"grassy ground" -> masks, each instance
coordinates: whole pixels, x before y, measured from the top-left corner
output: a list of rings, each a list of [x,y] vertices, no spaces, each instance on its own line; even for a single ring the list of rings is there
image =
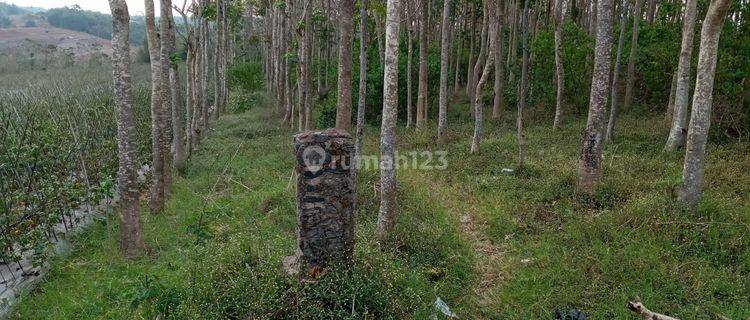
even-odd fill
[[[410,169],[399,172],[401,215],[392,241],[382,250],[372,244],[377,208],[378,172],[372,169],[361,174],[355,264],[349,271],[333,267],[317,285],[301,285],[279,273],[279,259],[294,252],[295,213],[293,184],[289,184],[292,164],[291,130],[278,128],[278,120],[267,115],[269,109],[257,108],[243,114],[223,117],[181,178],[177,179],[165,212],[158,215],[144,214],[147,240],[152,254],[132,263],[123,260],[118,254],[116,218],[103,221],[75,241],[76,252],[55,262],[48,280],[20,303],[12,319],[153,319],[158,312],[177,318],[417,318],[429,318],[435,298],[440,296],[464,319],[510,319],[551,318],[555,308],[579,308],[595,319],[631,319],[624,302],[639,294],[649,308],[688,319],[713,318],[720,314],[737,320],[750,317],[750,150],[745,142],[709,146],[706,199],[696,214],[677,210],[672,200],[680,181],[682,155],[660,153],[667,132],[661,116],[645,119],[623,117],[614,143],[606,147],[604,184],[593,196],[575,193],[575,163],[579,153],[583,119],[571,120],[555,133],[548,123],[528,125],[527,166],[518,169],[512,119],[495,123],[487,121],[481,154],[468,154],[471,127],[465,107],[459,103],[451,111],[451,128],[446,144],[436,146],[433,127],[417,133],[400,128],[400,151],[447,150],[448,169],[427,171]],[[367,152],[377,154],[377,128],[368,129]]]

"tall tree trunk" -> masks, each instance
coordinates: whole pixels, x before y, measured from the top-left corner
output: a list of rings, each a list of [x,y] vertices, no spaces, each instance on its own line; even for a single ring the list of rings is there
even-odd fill
[[[165,198],[165,165],[162,145],[164,138],[163,127],[164,113],[162,72],[160,57],[160,45],[156,29],[154,14],[154,7],[153,0],[145,0],[145,15],[151,70],[151,77],[152,81],[151,96],[152,136],[152,157],[153,175],[149,205],[151,212],[159,212],[163,209]]]
[[[668,104],[665,116],[665,119],[671,124],[674,112],[675,95],[677,80],[677,73],[672,74],[672,79],[670,89],[670,93],[668,101]]]
[[[517,48],[518,42],[517,40],[519,24],[519,0],[514,0],[513,11],[513,18],[512,31],[510,39],[509,51],[508,60],[508,69],[509,73],[508,78],[508,83],[512,86],[515,82],[515,68],[517,64]]]
[[[448,82],[449,57],[450,43],[450,29],[451,1],[444,1],[443,8],[441,43],[441,62],[440,81],[439,104],[439,109],[438,130],[437,135],[439,140],[443,140],[447,125]]]
[[[182,104],[181,87],[179,72],[179,68],[177,63],[172,63],[169,73],[169,82],[170,86],[172,135],[171,147],[173,160],[175,169],[180,170],[184,169],[187,159],[185,141],[185,127],[184,123],[185,119],[184,109]],[[172,54],[176,53],[175,46],[176,39],[174,18],[171,7],[167,16],[169,25],[166,34],[168,38],[168,51]]]
[[[716,66],[718,45],[722,28],[731,0],[713,0],[709,7],[701,31],[701,39],[698,60],[697,74],[693,99],[693,105],[687,139],[686,150],[682,180],[683,184],[678,194],[678,201],[685,205],[695,208],[702,198],[705,169],[705,154],[711,115],[712,103],[712,96]]]
[[[367,30],[367,19],[368,0],[363,0],[360,4],[360,48],[359,57],[360,61],[359,88],[356,129],[355,146],[355,155],[354,157],[355,165],[352,171],[355,191],[356,195],[358,177],[361,164],[361,158],[363,146],[363,139],[365,123],[366,92],[367,68],[368,63],[367,58],[367,41],[368,37]],[[355,202],[355,213],[357,204]]]
[[[480,149],[482,131],[483,111],[483,100],[481,94],[482,89],[488,80],[493,69],[493,62],[496,56],[497,40],[497,21],[500,15],[496,8],[497,6],[493,0],[485,0],[485,12],[487,17],[488,29],[488,47],[487,58],[480,78],[477,83],[473,96],[474,98],[473,103],[475,118],[474,116],[475,123],[470,153],[478,153]]]
[[[381,18],[379,14],[376,14],[372,16],[376,27],[374,31],[375,31],[376,39],[378,47],[379,56],[381,66],[384,62],[384,50],[385,50],[383,42],[381,30],[382,30],[382,23]]]
[[[426,122],[427,114],[427,101],[428,79],[427,59],[428,51],[428,30],[429,28],[428,23],[427,4],[429,0],[419,0],[421,9],[418,15],[420,21],[419,32],[419,67],[418,90],[417,104],[416,125],[417,129],[422,128]]]
[[[495,68],[494,87],[494,95],[492,119],[496,120],[501,119],[505,108],[504,93],[504,86],[503,79],[504,75],[503,58],[502,60],[504,40],[503,27],[504,11],[501,5],[498,4],[498,26],[497,28],[495,58],[494,64]]]
[[[305,117],[305,130],[311,130],[314,128],[313,119],[313,102],[311,89],[312,87],[312,77],[311,73],[312,69],[312,62],[313,26],[312,20],[313,2],[310,0],[305,0],[305,7],[303,15],[304,23],[304,55],[305,59],[304,61],[305,65],[304,70],[304,87],[305,95],[304,93]]]
[[[605,110],[609,91],[610,69],[611,58],[610,53],[612,42],[612,27],[613,0],[598,0],[597,30],[593,73],[587,123],[583,139],[582,151],[578,166],[579,179],[578,186],[582,192],[591,192],[600,182],[602,173],[601,166],[603,143]]]
[[[339,45],[339,50],[338,101],[336,119],[336,128],[342,129],[351,132],[352,84],[352,63],[353,65],[352,53],[354,29],[354,0],[339,0],[339,8],[340,12],[339,23],[340,34]]]
[[[611,90],[611,107],[605,137],[605,141],[610,142],[612,139],[615,120],[617,116],[617,104],[619,87],[618,85],[620,74],[622,55],[626,34],[627,19],[629,0],[623,0],[621,5],[620,28],[615,64],[613,72],[614,72],[612,79]]]
[[[522,21],[523,22],[519,25],[524,28],[522,38],[522,59],[521,78],[518,92],[517,117],[516,121],[517,137],[519,149],[519,166],[523,167],[525,163],[525,138],[523,132],[523,111],[525,110],[526,100],[526,94],[528,82],[529,47],[528,43],[529,31],[531,27],[529,23],[529,0],[525,0]]]
[[[478,81],[477,77],[481,76],[481,72],[485,63],[487,59],[489,26],[490,24],[491,16],[487,10],[487,6],[483,4],[483,21],[480,42],[480,50],[477,59],[474,64],[469,85],[471,89],[469,92],[470,103],[474,101],[475,95],[474,97],[477,81]],[[470,112],[474,115],[475,108],[471,108],[472,112]]]
[[[696,14],[697,0],[687,0],[685,15],[683,22],[682,40],[681,49],[677,71],[677,80],[675,92],[674,108],[671,128],[667,142],[664,148],[664,152],[670,152],[683,146],[685,142],[687,131],[688,97],[690,88],[691,70],[691,64],[693,47],[694,29],[695,18]]]
[[[654,22],[656,10],[657,0],[648,0],[647,17],[646,15],[647,22],[648,24],[652,24]]]
[[[641,15],[642,0],[635,0],[635,5],[633,15],[633,24],[630,55],[628,61],[627,74],[626,89],[624,101],[623,105],[626,110],[630,109],[633,97],[635,70],[635,66],[638,50],[638,40],[639,26]]]
[[[556,103],[555,116],[553,124],[553,130],[559,128],[562,120],[562,105],[564,86],[564,73],[562,61],[562,29],[563,16],[562,14],[563,0],[555,0],[555,15],[554,48],[556,71]]]
[[[472,73],[474,65],[475,46],[475,32],[476,24],[477,16],[476,18],[475,8],[473,2],[468,4],[469,11],[468,13],[471,17],[471,25],[468,36],[469,38],[469,54],[467,67],[466,90],[466,96],[470,97],[472,91],[471,80],[473,78]],[[471,112],[473,115],[473,110]]]
[[[109,0],[112,17],[113,30],[112,35],[113,52],[112,56],[114,89],[117,127],[117,138],[119,167],[117,178],[118,183],[120,230],[120,244],[123,254],[129,259],[135,258],[143,254],[146,249],[141,222],[137,176],[137,169],[138,163],[136,146],[137,142],[130,70],[129,23],[129,15],[126,0]]]
[[[465,27],[466,22],[464,18],[462,23],[463,29],[456,29],[455,32],[455,38],[458,43],[456,47],[455,59],[454,80],[454,84],[453,93],[455,94],[459,92],[460,77],[459,74],[460,64],[464,42],[462,36],[462,32]]]
[[[384,242],[394,226],[398,213],[397,201],[396,160],[395,156],[396,146],[396,132],[398,97],[398,68],[401,4],[401,0],[387,0],[386,32],[385,47],[386,45],[384,72],[383,104],[381,130],[381,200],[377,225],[378,238]]]
[[[406,127],[409,129],[414,121],[413,102],[413,70],[412,66],[413,56],[413,33],[414,24],[412,20],[413,10],[408,10],[407,17],[408,28],[407,29],[407,98],[407,122]],[[407,3],[407,8],[411,8],[410,7]]]
[[[163,191],[166,196],[171,188],[172,180],[173,162],[171,150],[172,140],[172,128],[171,115],[173,107],[172,105],[171,94],[172,89],[169,84],[169,76],[172,64],[171,57],[174,45],[174,37],[169,36],[171,27],[174,34],[170,17],[172,9],[171,0],[161,0],[160,31],[160,73],[161,86],[160,91],[162,105],[160,126],[159,130],[161,131],[160,142],[160,153],[163,158]]]

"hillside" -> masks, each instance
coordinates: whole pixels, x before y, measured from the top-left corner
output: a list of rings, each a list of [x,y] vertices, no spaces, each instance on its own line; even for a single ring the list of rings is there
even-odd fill
[[[43,68],[66,67],[82,63],[99,65],[109,60],[112,53],[112,47],[110,41],[85,33],[51,27],[31,27],[27,28],[8,28],[0,29],[0,39],[4,39],[0,43],[0,72],[14,72],[22,70],[33,70]]]

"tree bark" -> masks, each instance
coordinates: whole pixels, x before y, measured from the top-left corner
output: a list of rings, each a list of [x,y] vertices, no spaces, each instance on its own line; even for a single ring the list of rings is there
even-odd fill
[[[336,119],[336,128],[342,129],[351,133],[352,85],[352,67],[353,63],[352,54],[354,27],[354,0],[339,0],[339,7],[340,12],[339,23],[340,34],[339,45],[339,50],[338,101]]]
[[[615,120],[617,116],[617,103],[619,87],[618,85],[620,74],[622,55],[626,34],[627,17],[629,0],[623,0],[621,6],[620,29],[615,64],[613,72],[614,72],[611,87],[611,105],[605,140],[608,142],[612,140]]]
[[[494,91],[494,95],[492,119],[497,120],[501,119],[505,108],[504,93],[504,85],[503,81],[504,76],[503,59],[502,60],[503,53],[504,37],[503,30],[504,10],[498,3],[498,21],[496,45],[494,67],[495,65]]]
[[[686,5],[683,23],[681,51],[679,58],[678,67],[676,73],[677,79],[674,98],[674,108],[672,120],[672,124],[667,142],[664,148],[664,152],[670,152],[683,146],[685,142],[687,132],[688,98],[690,89],[691,69],[691,65],[693,46],[694,30],[695,18],[696,14],[697,0],[687,0]]]
[[[633,24],[630,55],[628,61],[627,74],[626,89],[624,101],[623,105],[626,110],[630,109],[632,101],[633,95],[635,76],[635,66],[638,50],[638,40],[639,26],[641,15],[642,0],[635,0],[635,5],[633,15]]]
[[[497,20],[500,16],[496,9],[496,4],[491,0],[485,0],[485,5],[488,23],[488,47],[487,58],[480,78],[477,83],[473,96],[474,98],[473,103],[475,118],[475,124],[470,153],[479,153],[482,133],[483,109],[483,100],[481,96],[481,91],[488,80],[493,69],[493,62],[496,55],[497,39],[496,33],[498,24]]]
[[[555,115],[553,125],[553,130],[559,129],[562,119],[562,103],[564,87],[564,71],[562,61],[562,29],[561,31],[563,19],[562,11],[563,1],[561,0],[555,0],[555,17],[554,48],[556,71],[556,104]]]
[[[472,73],[474,65],[475,45],[476,40],[475,34],[476,22],[477,18],[476,17],[474,4],[470,3],[468,6],[469,13],[471,17],[471,27],[469,31],[469,47],[470,45],[469,54],[467,67],[466,90],[466,96],[470,97],[472,91],[471,80],[473,78]],[[473,108],[471,112],[473,115]]]
[[[520,26],[524,28],[522,38],[522,59],[521,78],[518,92],[517,117],[516,121],[517,137],[519,149],[519,167],[523,167],[525,163],[525,138],[523,132],[523,111],[525,110],[526,100],[526,94],[528,82],[528,69],[529,59],[528,36],[529,30],[531,26],[529,23],[529,0],[525,0],[522,19]]]
[[[437,131],[438,140],[444,139],[447,123],[448,78],[450,41],[449,29],[451,10],[451,1],[444,1],[443,8],[441,43],[441,60],[440,83],[439,102],[438,133]]]
[[[360,61],[359,88],[355,144],[355,153],[354,157],[355,165],[352,171],[354,191],[357,192],[357,185],[359,172],[361,164],[361,158],[363,146],[363,139],[365,123],[366,92],[367,68],[368,63],[367,52],[367,47],[366,43],[368,38],[367,19],[368,0],[363,0],[360,4],[360,48],[359,57]],[[357,199],[355,196],[355,211],[356,213]]]
[[[161,13],[159,21],[160,29],[160,72],[161,88],[160,92],[163,105],[159,130],[161,131],[160,144],[160,153],[163,158],[164,167],[163,170],[163,192],[165,197],[171,188],[172,182],[173,160],[171,151],[172,139],[173,141],[171,115],[173,107],[171,97],[172,86],[170,88],[169,77],[172,63],[171,58],[173,52],[174,42],[174,37],[169,35],[174,33],[170,17],[172,9],[171,0],[161,0]]]
[[[384,241],[393,229],[398,213],[397,201],[396,160],[395,156],[396,146],[396,132],[398,97],[398,68],[401,4],[401,0],[387,0],[387,8],[385,50],[385,59],[383,105],[381,129],[381,169],[381,200],[377,225],[379,241]]]
[[[583,139],[582,151],[578,166],[579,181],[578,186],[581,191],[590,192],[601,182],[601,166],[604,132],[604,113],[606,106],[609,89],[610,67],[611,58],[610,53],[612,41],[612,22],[611,15],[613,11],[613,0],[598,0],[597,30],[593,73],[587,123]]]
[[[732,0],[713,0],[709,7],[702,27],[695,91],[693,97],[693,105],[687,137],[686,152],[682,177],[683,185],[678,194],[678,202],[690,207],[695,208],[702,198],[705,169],[705,154],[711,115],[712,103],[712,96],[716,66],[718,44],[725,17]]]
[[[303,83],[304,95],[300,98],[303,98],[305,114],[304,130],[312,130],[314,126],[313,121],[313,108],[311,86],[312,88],[312,77],[311,73],[312,69],[312,45],[313,37],[312,6],[313,4],[311,0],[305,0],[305,7],[303,12],[304,28],[304,43],[303,47],[304,53]]]
[[[169,74],[169,85],[170,83],[172,138],[171,145],[173,162],[175,170],[183,170],[187,161],[185,141],[185,116],[182,101],[181,87],[178,64],[172,62]],[[175,43],[176,39],[174,18],[171,7],[167,16],[169,24],[166,34],[168,38],[168,49],[171,54],[175,54]]]
[[[129,24],[129,15],[126,0],[109,0],[112,17],[113,30],[112,35],[113,52],[112,56],[114,91],[116,113],[117,131],[118,159],[119,165],[117,179],[118,184],[120,229],[120,246],[125,257],[132,259],[142,255],[146,249],[141,221],[137,177],[138,158],[136,147],[137,141],[130,69]]]
[[[490,20],[491,20],[489,12],[487,10],[486,5],[483,5],[483,21],[480,42],[480,50],[477,59],[474,64],[469,85],[471,89],[469,92],[470,103],[474,101],[476,90],[475,92],[477,81],[478,81],[477,77],[480,76],[484,65],[486,62],[488,54],[488,39]],[[474,114],[475,108],[471,108],[473,116]]]
[[[672,79],[670,89],[670,94],[669,96],[667,110],[665,115],[665,119],[671,124],[674,112],[674,104],[677,79],[677,73],[672,74]]]
[[[420,2],[421,12],[417,15],[420,21],[419,34],[419,67],[418,90],[417,104],[416,121],[416,125],[417,129],[422,128],[426,122],[427,114],[427,101],[428,79],[427,61],[428,49],[428,23],[427,4],[429,0],[419,0]]]
[[[152,85],[151,92],[152,139],[152,182],[149,206],[151,212],[159,212],[163,209],[165,198],[165,159],[163,152],[162,146],[164,138],[163,127],[164,112],[162,71],[160,56],[160,45],[156,30],[153,0],[145,0],[145,17],[147,33],[147,38],[150,60]]]
[[[413,73],[412,69],[413,53],[413,30],[414,26],[413,17],[413,10],[410,10],[411,6],[407,3],[407,21],[408,25],[407,32],[407,98],[407,122],[406,127],[409,129],[414,121],[413,91]]]

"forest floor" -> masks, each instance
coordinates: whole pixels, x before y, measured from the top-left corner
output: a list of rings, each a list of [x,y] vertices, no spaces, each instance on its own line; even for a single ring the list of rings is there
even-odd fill
[[[176,179],[166,210],[160,214],[143,213],[149,256],[130,263],[122,259],[118,252],[116,216],[108,218],[73,240],[75,252],[55,260],[47,281],[19,303],[11,319],[154,319],[157,313],[182,318],[429,318],[439,296],[463,319],[551,319],[556,309],[580,309],[592,319],[634,319],[624,304],[638,294],[649,309],[687,319],[726,317],[745,320],[750,314],[750,152],[746,143],[711,144],[708,148],[706,199],[695,214],[677,209],[673,200],[681,178],[683,152],[661,153],[668,129],[661,114],[646,118],[621,117],[615,141],[605,148],[604,184],[593,196],[575,193],[576,165],[585,118],[570,116],[561,130],[551,131],[551,121],[527,125],[527,164],[519,169],[512,113],[503,122],[486,121],[481,154],[469,155],[471,125],[465,103],[453,106],[447,142],[436,146],[433,126],[419,132],[399,127],[399,151],[447,150],[447,170],[406,169],[399,172],[401,214],[391,242],[382,249],[372,244],[378,207],[379,171],[366,170],[361,173],[355,261],[349,272],[333,268],[316,284],[300,284],[280,273],[280,259],[294,252],[296,223],[292,169],[291,129],[281,129],[270,108],[257,107],[245,113],[222,117],[180,178]],[[378,154],[377,127],[367,128],[366,154]]]

